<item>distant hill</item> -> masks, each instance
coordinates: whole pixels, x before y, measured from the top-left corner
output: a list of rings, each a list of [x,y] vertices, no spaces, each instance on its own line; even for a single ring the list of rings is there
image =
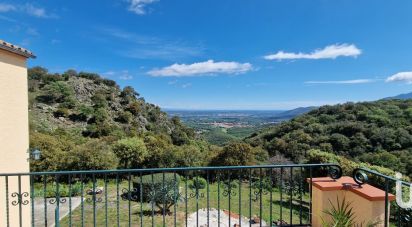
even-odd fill
[[[301,107],[285,111],[279,113],[275,115],[274,119],[281,119],[288,120],[303,114],[310,112],[310,111],[315,109],[319,107],[311,106],[309,107]]]
[[[384,98],[383,100],[389,100],[398,99],[403,100],[408,99],[412,99],[412,92],[408,93],[402,94],[396,96]]]
[[[295,162],[303,162],[306,158],[306,152],[312,149],[317,149],[344,156],[356,161],[361,161],[398,170],[408,174],[412,177],[412,100],[383,100],[373,102],[351,103],[320,107],[300,116],[273,126],[268,127],[244,139],[253,146],[260,146],[267,150],[272,157],[281,154]]]

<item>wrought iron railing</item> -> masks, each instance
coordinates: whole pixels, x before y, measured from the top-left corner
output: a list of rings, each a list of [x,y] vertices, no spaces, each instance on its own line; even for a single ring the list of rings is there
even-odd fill
[[[368,169],[364,168],[358,168],[353,171],[353,177],[356,183],[360,185],[367,183],[372,185],[385,191],[385,216],[384,225],[385,227],[389,226],[408,227],[412,227],[412,209],[411,205],[404,207],[399,206],[399,199],[412,201],[409,195],[410,190],[412,189],[411,184],[400,179],[382,174],[373,170]],[[398,197],[395,201],[390,201],[389,196],[390,192]],[[396,187],[397,181],[399,189],[404,192],[400,194],[396,192]]]
[[[312,194],[307,179],[329,175],[334,178],[339,178],[342,173],[341,168],[334,164],[303,164],[301,165],[264,165],[260,166],[212,167],[147,169],[48,172],[0,174],[0,199],[5,214],[2,226],[145,226],[311,226]]]

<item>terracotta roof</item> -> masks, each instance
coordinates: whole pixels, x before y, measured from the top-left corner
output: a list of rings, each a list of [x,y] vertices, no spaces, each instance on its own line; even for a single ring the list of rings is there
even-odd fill
[[[355,182],[352,177],[348,177],[344,176],[339,179],[335,180],[331,178],[327,177],[319,178],[313,178],[312,181],[313,186],[323,191],[347,190],[352,192],[369,200],[370,201],[380,201],[385,200],[385,191],[379,189],[368,184],[365,184],[359,187]],[[388,198],[390,202],[396,199],[395,195],[388,193]],[[306,180],[310,183],[310,178]]]
[[[19,55],[23,56],[27,58],[36,58],[36,56],[30,51],[19,46],[6,42],[2,40],[0,40],[0,49],[2,49]]]

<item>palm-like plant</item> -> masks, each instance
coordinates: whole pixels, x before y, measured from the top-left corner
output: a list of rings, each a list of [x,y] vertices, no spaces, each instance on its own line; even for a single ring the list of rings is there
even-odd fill
[[[336,208],[330,200],[329,201],[331,209],[327,210],[323,212],[332,219],[329,222],[325,221],[322,217],[322,225],[325,227],[351,227],[355,225],[355,217],[353,211],[351,207],[351,203],[347,202],[345,197],[341,203],[337,197],[337,206]]]
[[[329,199],[330,207],[332,207],[328,210],[323,211],[331,220],[329,221],[325,221],[322,216],[322,226],[325,227],[362,227],[364,223],[360,223],[360,224],[355,222],[355,215],[349,201],[348,203],[344,197],[341,203],[337,197],[337,206],[335,206]],[[381,223],[378,219],[378,221],[370,221],[364,226],[369,227],[374,227],[380,224]]]

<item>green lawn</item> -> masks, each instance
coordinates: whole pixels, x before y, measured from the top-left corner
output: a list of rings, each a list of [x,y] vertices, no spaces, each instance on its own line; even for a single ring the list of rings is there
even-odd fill
[[[140,213],[142,208],[143,214],[143,226],[152,226],[152,209],[150,203],[142,203],[125,200],[121,198],[117,199],[117,188],[115,182],[110,181],[107,185],[107,202],[104,193],[97,197],[101,198],[101,202],[96,202],[95,213],[96,226],[104,226],[107,220],[108,226],[112,226],[117,225],[118,218],[120,226],[128,226],[130,219],[131,225],[132,226],[140,226]],[[230,211],[237,214],[241,213],[242,216],[249,217],[249,190],[248,183],[244,182],[240,186],[241,192],[239,199],[239,187],[235,188],[234,192],[230,198]],[[180,192],[183,198],[176,206],[176,212],[172,206],[171,213],[165,216],[165,226],[174,226],[174,217],[176,213],[177,226],[184,226],[185,222],[186,204],[184,198],[186,193],[185,182],[180,183]],[[270,192],[265,192],[262,196],[262,209],[260,209],[260,197],[255,195],[255,190],[252,190],[252,216],[261,216],[268,224],[270,219]],[[71,221],[73,226],[81,226],[82,214],[83,209],[83,214],[84,226],[93,226],[94,221],[93,214],[93,203],[85,200],[83,208],[79,207],[72,212]],[[218,192],[218,183],[213,183],[209,185],[209,208],[218,208],[218,194],[220,198],[220,209],[229,210],[229,197],[223,195],[223,185],[220,186],[220,195]],[[300,220],[300,208],[302,208],[302,221],[306,224],[308,217],[308,203],[309,199],[308,194],[304,194],[302,206],[299,199],[296,195],[292,204],[292,219],[294,224],[299,224]],[[189,215],[198,209],[207,208],[207,192],[206,188],[199,191],[199,198],[189,198],[187,201],[187,214]],[[272,220],[276,220],[280,219],[280,192],[276,188],[272,193]],[[290,209],[289,196],[283,191],[282,219],[290,223]],[[155,206],[155,214],[153,221],[155,226],[163,226],[163,215],[158,213]],[[122,194],[122,189],[128,189],[128,181],[122,181],[119,185],[119,194]],[[69,215],[61,221],[61,226],[68,226],[69,220]],[[103,181],[99,181],[96,186],[104,187]],[[193,190],[187,189],[188,196],[193,195]],[[130,207],[130,218],[129,220],[129,205]],[[85,199],[91,198],[87,195]],[[106,213],[106,203],[107,205],[107,216]],[[88,184],[85,188],[90,187]],[[191,185],[189,180],[188,185]]]

